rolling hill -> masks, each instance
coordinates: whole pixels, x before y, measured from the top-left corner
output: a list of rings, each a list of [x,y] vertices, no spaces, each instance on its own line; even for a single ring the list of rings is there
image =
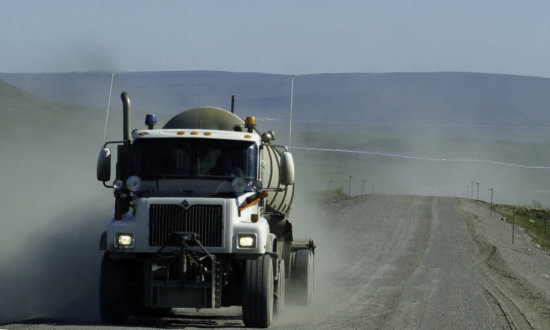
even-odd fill
[[[477,73],[443,72],[439,73],[354,73],[301,75],[294,78],[294,118],[303,120],[387,122],[511,126],[539,126],[550,125],[550,79],[533,77]],[[219,106],[229,108],[231,94],[237,94],[237,113],[252,113],[279,118],[288,118],[290,99],[290,75],[201,71],[184,71],[180,72],[136,72],[116,74],[113,89],[115,97],[123,90],[130,92],[135,110],[142,112],[176,113],[180,110],[201,105]],[[89,106],[106,109],[111,74],[102,72],[83,73],[35,74],[0,74],[0,79],[52,102]]]

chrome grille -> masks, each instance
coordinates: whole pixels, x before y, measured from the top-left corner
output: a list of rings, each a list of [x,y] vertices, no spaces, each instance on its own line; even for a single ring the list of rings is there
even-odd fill
[[[200,242],[205,246],[212,247],[222,247],[222,241],[223,226],[222,221],[222,205],[195,205],[190,207],[186,210],[183,206],[172,204],[151,204],[149,210],[149,246],[161,246],[166,245],[169,241],[172,232],[193,232],[198,234]]]

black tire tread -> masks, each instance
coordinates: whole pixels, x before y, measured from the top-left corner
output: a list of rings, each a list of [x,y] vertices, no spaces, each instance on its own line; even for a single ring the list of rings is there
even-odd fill
[[[268,327],[271,323],[273,315],[273,269],[272,260],[269,255],[265,255],[257,259],[246,261],[245,277],[244,282],[243,313],[243,321],[246,327],[260,327],[264,328]]]
[[[294,283],[295,301],[301,305],[311,305],[314,287],[314,256],[312,250],[297,250],[295,256]]]
[[[126,273],[126,269],[125,265],[119,261],[115,261],[109,258],[108,252],[105,252],[102,260],[100,278],[100,295],[99,299],[100,303],[100,315],[102,323],[107,324],[123,324],[127,321],[128,315],[128,311]]]
[[[278,296],[274,303],[274,314],[279,315],[283,313],[285,305],[286,289],[286,278],[285,263],[283,258],[280,262],[279,271],[279,277],[277,283],[277,290]]]

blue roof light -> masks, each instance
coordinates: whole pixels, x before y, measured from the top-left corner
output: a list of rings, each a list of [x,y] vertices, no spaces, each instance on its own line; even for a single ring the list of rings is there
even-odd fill
[[[145,123],[148,127],[149,129],[153,129],[155,124],[157,124],[157,118],[156,114],[147,114],[145,118]]]

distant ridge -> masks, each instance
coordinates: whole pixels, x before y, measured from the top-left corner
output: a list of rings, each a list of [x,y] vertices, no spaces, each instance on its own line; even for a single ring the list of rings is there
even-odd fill
[[[45,101],[35,95],[0,80],[0,107],[2,115],[7,116],[11,119],[15,116],[19,116],[26,113],[29,115],[39,115],[43,113],[58,113],[61,109],[61,107],[50,102]],[[5,116],[3,120],[7,119]]]
[[[301,75],[294,78],[294,115],[296,119],[309,120],[396,121],[449,124],[509,125],[514,126],[550,125],[550,78],[495,74],[458,72],[435,72],[431,73],[338,73]],[[184,109],[199,106],[213,106],[229,108],[231,95],[237,95],[237,114],[252,113],[275,118],[287,118],[290,100],[290,76],[273,74],[206,71],[175,71],[171,72],[129,72],[116,74],[113,91],[118,102],[118,94],[125,89],[131,94],[133,108],[143,112],[176,113]],[[101,109],[106,107],[111,73],[103,72],[83,73],[33,74],[0,74],[0,79],[42,98],[59,103],[91,106]]]

